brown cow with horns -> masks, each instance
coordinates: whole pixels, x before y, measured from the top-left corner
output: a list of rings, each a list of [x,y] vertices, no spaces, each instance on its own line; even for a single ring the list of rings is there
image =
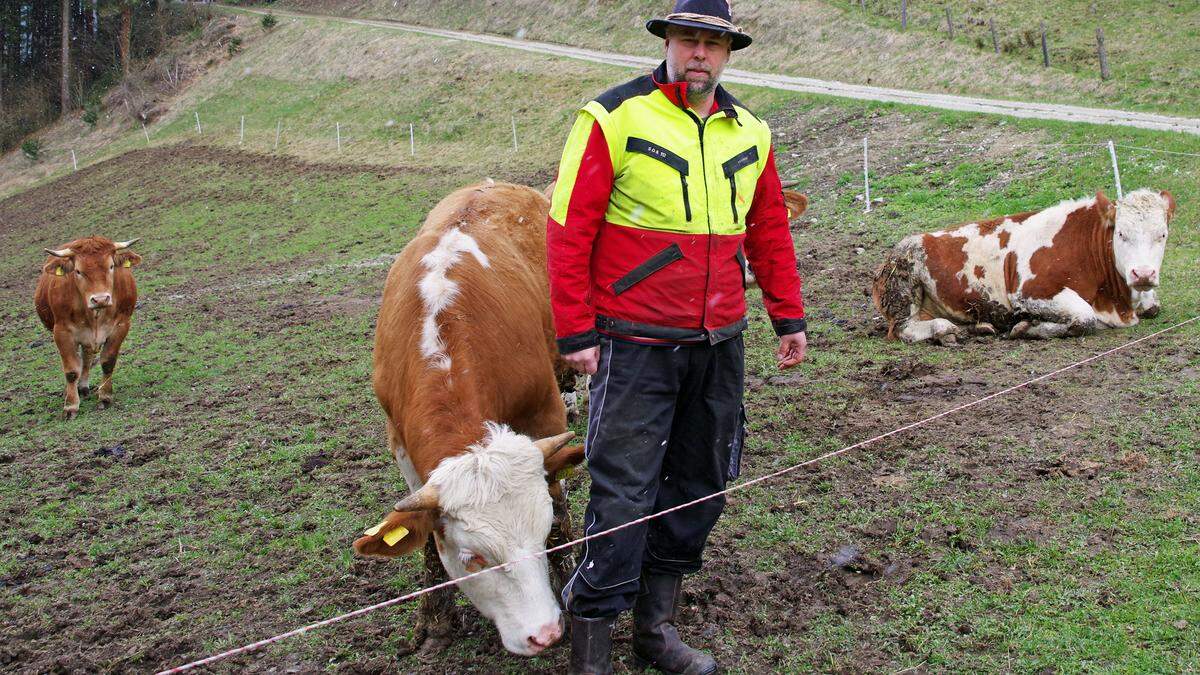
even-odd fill
[[[86,396],[89,391],[89,373],[98,353],[104,377],[98,391],[100,408],[111,406],[113,399],[112,378],[120,348],[129,330],[137,298],[136,285],[130,268],[141,262],[141,257],[128,249],[139,239],[117,242],[97,236],[76,240],[57,250],[45,249],[49,255],[40,274],[34,297],[36,310],[41,321],[52,334],[61,358],[66,381],[64,418],[73,419],[78,412],[81,395]]]
[[[544,227],[550,202],[531,188],[492,182],[456,191],[441,201],[390,269],[376,328],[373,377],[375,392],[387,415],[389,446],[412,492],[383,521],[354,543],[356,553],[391,558],[424,549],[428,585],[443,578],[441,568],[457,579],[498,564],[503,570],[463,580],[460,586],[480,612],[495,622],[505,648],[519,655],[536,655],[562,637],[560,610],[550,582],[546,557],[532,557],[548,543],[564,541],[571,535],[558,471],[583,460],[581,446],[564,447],[571,438],[555,375],[557,352],[548,296]],[[446,589],[423,597],[417,639],[433,638],[427,649],[452,636],[447,620],[454,607]],[[571,565],[561,555],[551,559],[560,578]]]

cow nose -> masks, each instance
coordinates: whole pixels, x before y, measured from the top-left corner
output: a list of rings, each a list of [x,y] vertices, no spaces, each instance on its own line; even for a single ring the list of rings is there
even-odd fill
[[[93,307],[106,307],[111,305],[111,295],[107,293],[95,294],[90,297],[90,302]]]
[[[555,622],[546,624],[539,628],[536,634],[529,636],[528,641],[530,646],[540,651],[553,645],[561,638],[563,630],[561,620]]]
[[[1157,270],[1150,268],[1134,268],[1131,272],[1135,283],[1141,283],[1152,284],[1156,283],[1158,274]]]

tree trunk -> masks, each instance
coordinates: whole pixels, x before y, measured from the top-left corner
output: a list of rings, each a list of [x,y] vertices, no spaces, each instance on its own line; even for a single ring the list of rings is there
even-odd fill
[[[70,92],[71,55],[71,0],[61,0],[62,17],[61,42],[61,80],[60,103],[60,114],[64,115],[71,110],[72,104]]]
[[[132,5],[126,2],[122,4],[121,13],[121,22],[119,43],[120,49],[120,56],[122,64],[123,79],[128,80],[130,73],[130,45],[133,9]]]

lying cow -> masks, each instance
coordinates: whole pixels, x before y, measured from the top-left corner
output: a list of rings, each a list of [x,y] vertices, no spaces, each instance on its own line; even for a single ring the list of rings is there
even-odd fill
[[[560,609],[548,577],[546,558],[524,559],[545,547],[553,525],[557,524],[556,542],[570,537],[558,471],[582,461],[582,447],[567,448],[566,414],[553,371],[557,353],[546,281],[544,229],[550,202],[531,188],[496,183],[461,189],[439,202],[389,272],[376,329],[373,377],[375,392],[388,417],[389,446],[413,493],[399,502],[385,520],[353,544],[359,554],[393,557],[424,549],[428,584],[444,579],[436,559],[454,579],[500,563],[509,567],[461,582],[461,588],[481,613],[495,622],[505,647],[516,654],[534,655],[561,638]],[[445,613],[453,610],[452,590],[422,597],[420,639],[449,637]],[[560,556],[558,573],[570,567]]]
[[[1084,335],[1100,328],[1129,327],[1158,312],[1157,289],[1166,239],[1175,207],[1171,193],[1140,189],[1113,204],[1102,192],[1093,197],[1064,202],[1048,209],[971,223],[945,230],[904,238],[877,272],[872,286],[874,302],[888,322],[888,338],[913,342],[928,340],[953,343],[964,325],[972,334],[1004,333],[1013,338],[1042,338]]]
[[[76,240],[57,250],[45,249],[49,255],[40,274],[34,297],[35,307],[41,321],[52,334],[61,359],[66,382],[64,418],[71,419],[77,415],[81,396],[88,395],[90,371],[98,354],[104,376],[98,391],[99,405],[102,409],[113,403],[112,378],[120,349],[129,329],[137,298],[136,286],[131,269],[141,262],[141,257],[128,249],[138,240],[115,242],[102,237],[94,236]]]

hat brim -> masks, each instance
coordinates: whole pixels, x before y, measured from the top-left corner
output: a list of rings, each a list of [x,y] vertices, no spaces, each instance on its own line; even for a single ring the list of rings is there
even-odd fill
[[[707,30],[728,35],[732,38],[731,50],[736,51],[749,46],[752,42],[752,38],[747,34],[730,30],[721,26],[706,23],[698,21],[682,19],[652,19],[646,22],[646,29],[655,36],[666,39],[667,26],[672,25]]]

